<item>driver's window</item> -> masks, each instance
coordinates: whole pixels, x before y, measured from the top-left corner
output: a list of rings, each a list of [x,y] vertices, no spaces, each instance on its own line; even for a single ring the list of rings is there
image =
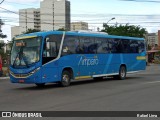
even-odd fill
[[[44,48],[43,57],[56,57],[57,56],[56,47],[56,42],[52,41],[48,38],[46,38],[46,40]]]
[[[50,35],[45,38],[43,49],[43,53],[42,64],[45,64],[53,60],[58,57],[60,45],[62,37],[61,33],[60,35],[52,34],[54,35]]]

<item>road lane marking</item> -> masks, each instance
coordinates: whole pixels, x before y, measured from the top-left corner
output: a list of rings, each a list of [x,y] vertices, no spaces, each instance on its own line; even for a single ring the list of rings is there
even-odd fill
[[[143,84],[151,84],[160,83],[160,81],[155,81],[153,82],[147,82]]]

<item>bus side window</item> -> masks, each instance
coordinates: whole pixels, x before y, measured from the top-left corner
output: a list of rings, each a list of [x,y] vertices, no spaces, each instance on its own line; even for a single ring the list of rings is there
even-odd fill
[[[58,57],[60,44],[61,43],[62,35],[57,35],[53,34],[55,35],[50,35],[45,38],[45,40],[43,48],[43,61],[42,59],[43,64],[44,64],[51,61],[56,58]]]
[[[48,38],[47,37],[44,45],[43,56],[44,57],[57,57],[57,53],[56,51],[57,45],[56,47],[56,42],[52,41]]]
[[[123,49],[123,53],[130,53],[130,40],[126,39],[122,39]]]
[[[74,36],[67,35],[64,40],[64,41],[62,49],[62,56],[66,55],[75,54],[76,52],[76,47],[78,43],[79,45],[78,37]]]
[[[108,45],[109,47],[107,40],[108,39],[100,38],[95,38],[95,42],[97,47],[97,53],[100,54],[109,53],[109,48]]]
[[[139,53],[138,48],[138,41],[134,40],[130,40],[130,53]]]
[[[77,52],[80,54],[95,54],[96,53],[96,49],[97,49],[96,45],[94,41],[94,37],[82,37],[81,35],[80,39],[80,43],[78,47],[77,45]]]
[[[141,53],[145,51],[145,46],[144,41],[138,41],[138,43],[139,53]]]

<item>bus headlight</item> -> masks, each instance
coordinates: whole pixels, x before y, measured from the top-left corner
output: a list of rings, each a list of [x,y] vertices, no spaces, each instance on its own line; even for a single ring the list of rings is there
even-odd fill
[[[36,69],[29,73],[32,74],[33,74],[37,72],[40,68],[40,67]]]

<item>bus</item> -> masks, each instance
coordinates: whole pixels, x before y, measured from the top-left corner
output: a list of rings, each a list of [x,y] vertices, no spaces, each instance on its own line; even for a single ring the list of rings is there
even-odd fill
[[[104,33],[98,32],[72,31],[64,32],[66,31],[50,31],[46,32],[40,32],[21,35],[16,37],[13,44],[11,52],[10,77],[11,83],[18,83],[35,84],[40,87],[44,86],[47,83],[59,83],[65,87],[70,85],[71,81],[75,80],[90,79],[97,79],[109,76],[113,76],[117,79],[125,79],[127,73],[133,73],[145,70],[146,68],[146,58],[145,39],[141,38],[121,36],[109,35]]]

